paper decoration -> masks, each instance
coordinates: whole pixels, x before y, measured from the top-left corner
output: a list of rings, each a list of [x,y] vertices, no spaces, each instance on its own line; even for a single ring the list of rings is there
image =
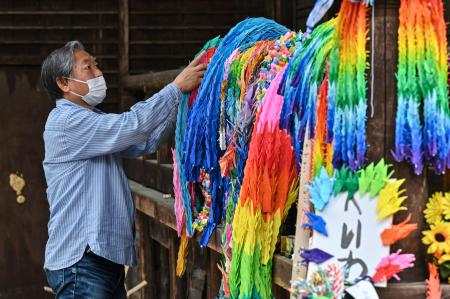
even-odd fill
[[[352,199],[348,199],[346,191],[330,198],[329,203],[323,211],[316,211],[316,214],[320,216],[327,221],[328,237],[321,234],[313,234],[311,248],[320,248],[326,250],[335,257],[323,263],[323,267],[330,263],[339,264],[348,268],[348,278],[351,282],[356,279],[367,275],[371,276],[375,274],[375,269],[378,263],[381,259],[389,254],[389,246],[384,246],[380,237],[380,233],[391,225],[392,221],[391,216],[379,221],[377,217],[376,207],[378,198],[370,199],[369,193],[362,197],[357,192]],[[316,271],[317,265],[309,263],[308,273]]]
[[[411,232],[417,229],[417,223],[407,224],[411,219],[411,214],[409,214],[407,218],[402,222],[399,224],[393,225],[389,228],[385,229],[381,234],[382,241],[385,246],[391,245],[398,241],[399,240],[406,238]]]
[[[307,214],[306,214],[310,221],[310,222],[303,224],[303,228],[308,227],[318,232],[324,234],[322,235],[328,236],[328,235],[326,227],[326,223],[320,215],[315,215],[308,211]]]
[[[442,297],[442,290],[440,286],[440,281],[437,266],[431,263],[428,263],[429,274],[429,278],[426,280],[427,288],[426,299],[441,299]]]
[[[392,180],[387,182],[385,188],[382,189],[379,194],[379,198],[377,203],[376,210],[378,211],[378,215],[377,219],[382,219],[393,215],[397,212],[401,210],[405,210],[408,208],[400,206],[407,197],[405,196],[401,196],[406,190],[399,190],[401,185],[404,181],[404,179],[401,180]]]
[[[422,173],[424,162],[434,167],[435,173],[442,174],[449,168],[450,114],[448,99],[448,60],[446,30],[442,0],[423,1],[419,0],[400,0],[399,18],[400,22],[398,33],[398,62],[397,83],[398,99],[396,121],[395,146],[394,158],[398,161],[410,161],[417,176]]]
[[[355,285],[351,286],[346,289],[346,293],[347,293],[356,299],[379,299],[379,297],[372,283],[366,280],[360,280],[360,281],[355,284]]]
[[[382,258],[378,265],[376,267],[376,273],[372,277],[373,282],[385,282],[393,277],[398,280],[400,280],[397,274],[407,268],[410,268],[414,266],[413,262],[415,261],[415,256],[412,254],[401,254],[401,248],[395,253],[393,253],[386,257]]]
[[[384,159],[383,159],[375,165],[371,162],[368,166],[361,170],[359,180],[359,191],[360,195],[364,195],[369,192],[371,198],[375,197],[384,187],[387,181],[392,177],[393,171],[388,173],[389,164],[385,164]]]

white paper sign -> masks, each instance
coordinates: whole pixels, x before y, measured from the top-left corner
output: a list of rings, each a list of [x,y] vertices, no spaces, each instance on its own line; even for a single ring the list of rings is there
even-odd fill
[[[351,280],[368,275],[373,276],[375,272],[375,268],[382,258],[388,255],[390,247],[382,244],[380,233],[391,225],[392,221],[392,216],[379,221],[377,219],[378,214],[376,208],[378,197],[370,199],[369,194],[367,194],[361,198],[357,192],[352,200],[347,200],[347,191],[332,197],[323,211],[316,211],[316,214],[321,216],[325,220],[328,233],[328,237],[321,234],[315,231],[313,233],[311,248],[317,248],[327,252],[335,257],[319,265],[323,268],[330,263],[345,265],[349,268],[349,279]],[[315,263],[309,262],[308,277],[312,271],[317,271],[317,265]],[[381,283],[376,286],[386,286],[386,283]]]
[[[356,284],[346,289],[346,292],[356,299],[379,299],[378,295],[374,287],[371,282],[364,280],[362,280]]]

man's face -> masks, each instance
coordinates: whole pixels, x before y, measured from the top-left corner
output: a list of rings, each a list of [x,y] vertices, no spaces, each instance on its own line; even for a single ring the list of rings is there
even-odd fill
[[[72,71],[72,77],[79,80],[84,81],[97,77],[102,76],[102,72],[97,65],[96,59],[87,52],[83,50],[78,50],[74,52],[75,62]],[[88,85],[83,83],[72,80],[68,80],[68,84],[71,91],[81,95],[85,95],[89,92]]]

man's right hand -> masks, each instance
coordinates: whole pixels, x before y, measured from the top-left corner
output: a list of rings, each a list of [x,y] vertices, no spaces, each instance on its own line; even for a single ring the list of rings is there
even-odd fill
[[[175,79],[173,82],[183,93],[192,91],[194,89],[199,86],[208,65],[201,63],[201,59],[202,55],[200,55],[192,61]]]

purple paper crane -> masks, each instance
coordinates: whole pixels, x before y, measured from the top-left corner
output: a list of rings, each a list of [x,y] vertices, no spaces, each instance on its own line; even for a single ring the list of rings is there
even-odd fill
[[[320,264],[332,258],[334,256],[330,254],[317,248],[313,248],[315,249],[300,249],[300,255],[303,259],[302,264],[306,265],[310,262],[314,262],[316,264]]]

